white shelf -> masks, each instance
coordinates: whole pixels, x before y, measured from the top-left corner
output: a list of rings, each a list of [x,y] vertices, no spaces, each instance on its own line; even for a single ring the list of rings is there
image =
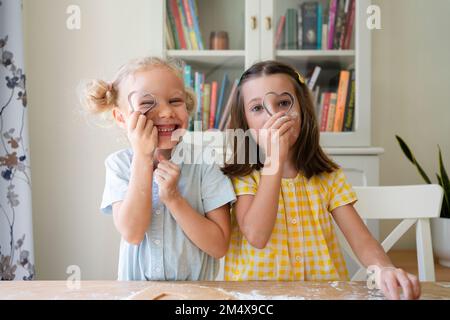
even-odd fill
[[[237,67],[243,67],[245,62],[245,50],[167,50],[167,57],[174,57],[182,59],[190,63],[195,63],[197,64],[214,66],[215,65]]]
[[[355,59],[355,50],[277,50],[275,53],[277,59],[287,61],[294,61],[298,62],[305,61],[303,62],[326,63],[331,61],[334,62],[338,62],[341,64],[348,65],[354,63]]]

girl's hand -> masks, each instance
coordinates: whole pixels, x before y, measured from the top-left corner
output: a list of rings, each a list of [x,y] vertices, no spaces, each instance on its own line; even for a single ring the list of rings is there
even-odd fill
[[[272,116],[264,125],[260,131],[260,138],[261,143],[260,145],[263,149],[268,159],[267,160],[277,161],[284,162],[287,158],[289,150],[289,137],[291,132],[295,124],[295,118],[289,115],[285,115],[282,111]],[[278,157],[273,157],[276,156],[275,149],[276,147],[278,150]]]
[[[167,160],[162,159],[159,163],[156,170],[154,172],[156,181],[159,187],[159,197],[162,202],[166,204],[170,200],[175,200],[179,198],[180,194],[178,188],[178,182],[181,170],[178,166],[171,162]]]
[[[149,119],[144,115],[139,112],[133,112],[129,118],[127,126],[128,130],[127,134],[133,150],[134,154],[152,157],[158,143],[158,132],[156,126],[153,125],[153,121]]]
[[[379,274],[376,278],[378,288],[380,288],[385,296],[389,299],[394,300],[399,300],[400,298],[399,290],[402,289],[405,300],[418,299],[421,293],[420,284],[416,276],[410,274],[399,268],[391,267],[385,267],[378,270]]]

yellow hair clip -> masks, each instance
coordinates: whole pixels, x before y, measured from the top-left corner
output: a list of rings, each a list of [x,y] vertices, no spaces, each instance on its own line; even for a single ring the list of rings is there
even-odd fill
[[[298,78],[298,79],[301,84],[305,84],[305,80],[303,76],[297,71],[296,71]]]

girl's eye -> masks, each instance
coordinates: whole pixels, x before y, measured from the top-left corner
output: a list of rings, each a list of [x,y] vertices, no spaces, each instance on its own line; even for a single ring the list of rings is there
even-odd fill
[[[183,104],[185,102],[181,99],[177,98],[178,99],[173,99],[169,101],[170,104],[177,105]]]
[[[285,100],[281,101],[280,101],[279,105],[281,106],[279,107],[290,107],[291,103],[291,101]]]
[[[258,112],[262,110],[264,108],[260,105],[257,105],[250,108],[251,113],[252,112]]]
[[[148,101],[143,101],[141,104],[141,106],[148,107],[153,107],[155,105],[155,101],[154,100],[150,100]]]

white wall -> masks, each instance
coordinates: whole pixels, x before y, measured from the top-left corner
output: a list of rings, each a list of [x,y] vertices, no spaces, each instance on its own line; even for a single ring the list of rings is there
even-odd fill
[[[162,21],[148,19],[148,12],[155,10],[158,0],[94,0],[24,0],[24,18],[27,82],[29,98],[33,207],[36,266],[38,279],[66,279],[66,267],[73,264],[81,267],[82,279],[116,279],[119,237],[113,226],[112,217],[100,214],[99,208],[104,182],[104,158],[110,153],[122,147],[127,140],[116,129],[104,129],[89,124],[79,115],[76,89],[80,79],[96,77],[110,78],[120,65],[132,57],[160,54],[162,41],[157,32],[154,39],[148,39],[148,28],[157,30]],[[75,3],[81,7],[81,30],[71,31],[66,28],[66,7]]]
[[[159,8],[160,0],[38,0],[24,0],[25,39],[29,102],[35,252],[38,279],[65,279],[67,265],[80,265],[83,279],[115,279],[119,237],[113,226],[111,217],[102,215],[98,209],[104,182],[104,170],[103,161],[107,154],[125,145],[125,140],[118,130],[100,128],[88,124],[77,112],[76,87],[80,79],[98,77],[109,79],[120,64],[132,57],[160,53],[162,40],[158,28],[162,21],[148,19],[147,13]],[[450,171],[450,45],[447,33],[450,28],[450,0],[376,0],[382,11],[382,30],[373,32],[373,143],[386,149],[381,161],[381,183],[386,185],[422,183],[415,170],[406,162],[393,136],[398,133],[409,143],[426,170],[431,174],[436,168],[436,143],[441,144],[447,166]],[[82,27],[80,31],[69,31],[66,27],[66,6],[77,3],[81,7]],[[407,247],[415,246],[411,236],[400,244]],[[154,40],[146,37],[149,28],[156,31]],[[382,234],[391,228],[393,224],[382,224]]]
[[[432,180],[436,182],[435,172],[438,172],[437,143],[441,148],[447,169],[450,173],[450,38],[448,34],[450,27],[450,0],[376,0],[372,3],[381,6],[382,30],[373,31],[373,53],[372,120],[373,144],[385,148],[385,154],[381,157],[380,170],[380,184],[385,185],[410,184],[420,184],[425,183],[415,169],[403,155],[395,138],[396,134],[402,137],[413,151],[417,159]],[[398,244],[397,248],[415,248],[415,232],[411,231]],[[382,223],[380,232],[384,235],[394,227],[394,223]]]

